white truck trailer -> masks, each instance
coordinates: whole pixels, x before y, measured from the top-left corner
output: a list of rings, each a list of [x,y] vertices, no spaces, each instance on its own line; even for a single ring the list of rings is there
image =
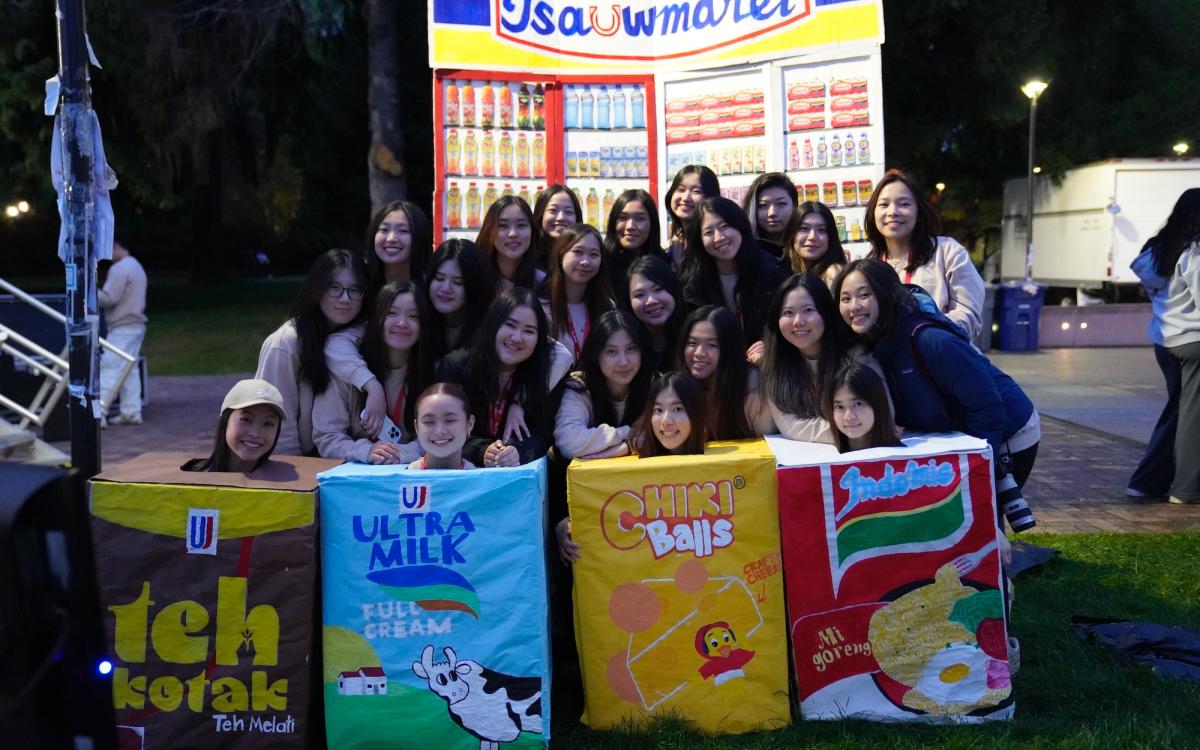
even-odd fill
[[[1200,160],[1168,158],[1160,159],[1112,159],[1070,170],[1059,185],[1046,175],[1035,175],[1033,277],[1042,284],[1077,290],[1117,302],[1122,289],[1132,289],[1138,280],[1128,267],[1146,241],[1160,229],[1181,193],[1188,188],[1200,187]],[[1001,244],[1000,276],[1005,281],[1025,278],[1027,231],[1027,197],[1026,178],[1008,180],[1004,187]]]

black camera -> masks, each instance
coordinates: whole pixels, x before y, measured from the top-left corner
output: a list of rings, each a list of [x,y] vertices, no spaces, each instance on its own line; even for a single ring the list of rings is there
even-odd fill
[[[1003,473],[998,476],[996,483],[999,504],[1008,522],[1015,532],[1020,532],[1036,527],[1036,521],[1033,512],[1012,475],[1009,465],[1010,461],[1009,457],[1004,455],[998,468]]]

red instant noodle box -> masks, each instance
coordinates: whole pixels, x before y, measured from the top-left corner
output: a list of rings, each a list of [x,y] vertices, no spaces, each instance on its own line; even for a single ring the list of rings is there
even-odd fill
[[[883,720],[974,722],[1011,717],[1014,711],[990,452],[983,440],[957,435],[917,437],[905,446],[839,454],[830,446],[769,439],[779,462],[778,487],[789,628],[801,714],[805,719],[865,718]]]

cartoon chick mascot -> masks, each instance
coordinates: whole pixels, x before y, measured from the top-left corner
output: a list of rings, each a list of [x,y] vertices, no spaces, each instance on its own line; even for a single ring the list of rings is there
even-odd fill
[[[755,652],[737,647],[736,636],[726,621],[719,621],[702,626],[697,630],[695,638],[695,647],[698,653],[707,660],[699,667],[699,673],[705,680],[713,677],[713,684],[718,686],[730,680],[744,677],[743,667],[753,658]]]

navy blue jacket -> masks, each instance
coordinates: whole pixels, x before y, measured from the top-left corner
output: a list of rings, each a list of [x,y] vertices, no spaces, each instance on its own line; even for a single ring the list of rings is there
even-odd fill
[[[1002,443],[1026,424],[1034,411],[1034,405],[1013,379],[997,368],[962,335],[954,324],[939,313],[902,306],[897,309],[898,320],[890,333],[876,342],[873,354],[884,370],[895,406],[897,423],[909,429],[934,432],[958,431],[987,440],[996,456]],[[915,345],[934,384],[927,379],[914,359],[910,342],[918,325],[936,318],[954,331],[930,324],[916,333]]]

